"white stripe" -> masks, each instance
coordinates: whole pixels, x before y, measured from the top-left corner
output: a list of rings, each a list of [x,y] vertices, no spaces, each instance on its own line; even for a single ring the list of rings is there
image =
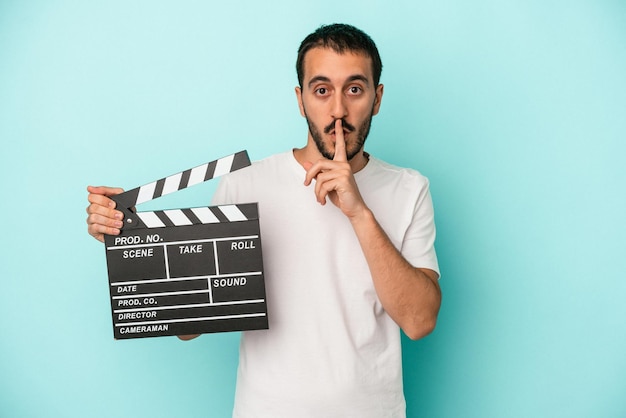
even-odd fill
[[[219,206],[219,208],[222,212],[228,219],[228,220],[232,222],[239,221],[243,221],[247,220],[246,216],[241,212],[237,206],[233,205],[227,205],[223,206]]]
[[[191,225],[193,224],[185,214],[179,209],[174,209],[172,210],[164,210],[165,215],[177,226],[187,225]]]
[[[192,243],[213,242],[217,242],[237,240],[252,239],[256,239],[260,237],[257,235],[250,235],[246,236],[229,236],[218,238],[194,239],[190,240],[174,241],[169,241],[165,244],[161,243],[136,244],[116,246],[111,246],[107,247],[107,250],[118,250],[122,249],[135,248],[148,247],[158,245],[183,245]]]
[[[112,311],[115,313],[138,312],[147,311],[172,310],[176,309],[189,308],[198,308],[220,306],[227,306],[249,304],[256,304],[265,302],[265,299],[252,299],[250,300],[235,301],[229,302],[207,303],[190,304],[184,305],[180,305],[157,307],[140,308],[132,309],[120,309]],[[136,296],[146,296],[144,295],[133,295]],[[156,294],[157,296],[160,294]]]
[[[156,186],[156,182],[151,182],[153,183],[150,183],[140,187],[139,193],[137,199],[136,204],[140,204],[149,201],[153,199],[154,191]]]
[[[180,181],[182,176],[182,172],[173,175],[166,178],[161,196],[174,192],[179,190]]]
[[[155,321],[134,322],[122,323],[116,323],[115,326],[117,327],[134,326],[143,325],[160,324],[164,324],[186,322],[193,322],[206,321],[217,320],[230,319],[247,318],[260,317],[264,317],[267,315],[264,313],[251,313],[249,314],[244,314],[226,315],[209,317],[186,318]]]
[[[199,290],[182,291],[166,292],[152,293],[140,294],[117,296],[112,297],[113,300],[126,299],[140,296],[145,297],[165,296],[180,295],[186,295],[195,294],[208,293],[210,289],[201,289]]]
[[[134,280],[123,282],[116,282],[110,283],[111,287],[134,284],[158,283],[165,282],[185,281],[192,280],[205,279],[227,277],[242,277],[243,275],[248,276],[257,276],[262,275],[262,272],[254,271],[255,272],[235,273],[224,274],[217,276],[213,275],[195,276],[191,276],[179,278],[165,279]],[[167,245],[178,244],[175,242],[168,242]],[[250,238],[256,238],[259,236],[251,236]],[[249,237],[241,237],[243,238],[247,238]],[[112,249],[110,247],[106,249]],[[233,237],[236,238],[241,238],[239,237]]]
[[[234,158],[234,154],[229,156],[219,159],[216,166],[215,172],[213,176],[214,178],[228,173],[231,172],[231,169]]]
[[[188,187],[197,184],[204,182],[204,180],[208,166],[208,163],[203,165],[196,167],[191,170],[190,177],[188,183]]]
[[[138,212],[137,214],[139,217],[144,223],[149,228],[164,227],[165,225],[158,217],[154,212]]]
[[[211,210],[207,207],[202,207],[198,208],[193,208],[191,209],[193,213],[197,216],[200,221],[205,224],[212,223],[219,223],[218,219]]]

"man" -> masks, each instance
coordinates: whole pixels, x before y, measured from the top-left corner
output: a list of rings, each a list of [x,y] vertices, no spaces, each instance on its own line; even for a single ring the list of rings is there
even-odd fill
[[[363,148],[373,116],[379,112],[384,88],[379,82],[382,66],[377,48],[368,35],[350,25],[324,25],[302,41],[297,60],[298,86],[295,90],[299,107],[309,126],[306,146],[276,155],[223,177],[215,194],[213,204],[259,201],[270,330],[243,332],[233,417],[405,417],[405,404],[402,386],[400,328],[412,339],[422,338],[434,329],[441,300],[438,268],[434,247],[435,234],[433,209],[426,179],[415,171],[391,166],[367,154]],[[101,241],[104,234],[118,234],[122,219],[108,196],[119,193],[121,189],[89,187],[88,231]]]

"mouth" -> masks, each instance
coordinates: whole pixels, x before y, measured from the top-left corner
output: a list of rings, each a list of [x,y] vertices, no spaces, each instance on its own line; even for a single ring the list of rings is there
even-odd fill
[[[344,137],[348,136],[352,131],[344,129],[343,128],[343,133]],[[336,138],[336,134],[335,130],[332,130],[329,134],[332,138]]]
[[[347,122],[343,119],[342,120],[342,128],[344,136],[345,136],[355,131],[356,129],[355,127]],[[334,138],[336,135],[335,128],[335,124],[336,120],[333,121],[333,122],[324,128],[324,132],[325,134],[329,134]]]

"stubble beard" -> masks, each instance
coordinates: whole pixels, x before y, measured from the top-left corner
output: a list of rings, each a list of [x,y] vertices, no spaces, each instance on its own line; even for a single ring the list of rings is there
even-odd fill
[[[348,161],[355,157],[362,149],[369,134],[373,115],[373,111],[364,122],[357,129],[348,123],[342,117],[342,127],[350,133],[354,132],[356,129],[356,141],[350,146],[346,142],[346,152]],[[314,123],[309,118],[305,110],[305,118],[306,118],[310,133],[314,141],[319,152],[327,159],[332,160],[334,157],[334,152],[330,151],[324,142],[320,131]],[[324,133],[328,134],[334,130],[336,120],[332,120],[334,121],[323,129]]]

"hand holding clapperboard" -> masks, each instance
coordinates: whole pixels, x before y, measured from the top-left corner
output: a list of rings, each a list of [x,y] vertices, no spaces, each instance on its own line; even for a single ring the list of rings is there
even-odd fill
[[[145,212],[134,212],[134,206],[248,166],[250,162],[246,150],[176,174],[111,197],[117,204],[117,209],[124,213],[124,225],[119,236],[105,235],[105,244],[110,290],[114,335],[115,339],[195,334],[268,328],[260,234],[257,203],[251,203]]]

